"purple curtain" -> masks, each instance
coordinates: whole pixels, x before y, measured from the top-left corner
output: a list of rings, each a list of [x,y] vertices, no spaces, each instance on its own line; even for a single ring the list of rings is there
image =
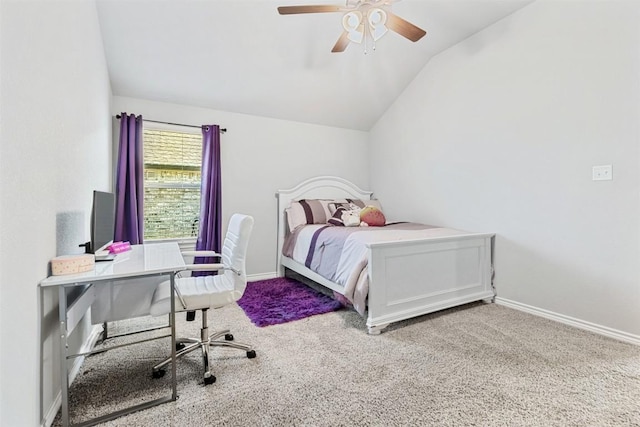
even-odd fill
[[[196,244],[196,250],[212,250],[219,253],[221,249],[222,238],[221,231],[222,220],[221,197],[222,190],[221,185],[220,138],[220,127],[216,125],[206,125],[202,127],[203,140],[201,180],[201,195],[198,236]],[[210,263],[221,262],[214,258],[196,258],[195,263]],[[204,274],[213,274],[210,272],[193,272]]]
[[[121,113],[120,118],[120,135],[118,151],[116,186],[116,211],[114,241],[128,241],[132,244],[143,244],[143,199],[144,195],[143,178],[142,135],[143,117]]]

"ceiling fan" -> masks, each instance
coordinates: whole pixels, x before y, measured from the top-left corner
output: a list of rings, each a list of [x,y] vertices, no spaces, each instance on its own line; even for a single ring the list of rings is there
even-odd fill
[[[395,0],[347,0],[345,6],[335,5],[308,5],[282,6],[278,7],[278,12],[283,15],[314,13],[344,12],[342,22],[344,30],[333,47],[332,52],[343,52],[350,42],[361,43],[369,36],[375,42],[390,30],[414,42],[418,41],[426,34],[424,30],[394,14],[390,10],[390,6]]]

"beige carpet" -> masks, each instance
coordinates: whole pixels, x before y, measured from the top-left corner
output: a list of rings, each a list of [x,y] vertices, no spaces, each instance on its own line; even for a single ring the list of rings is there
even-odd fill
[[[214,371],[218,382],[207,386],[202,385],[200,359],[194,355],[178,364],[178,400],[108,422],[105,426],[456,426],[640,426],[640,348],[496,305],[473,304],[399,323],[380,336],[367,336],[364,320],[352,311],[342,310],[286,324],[260,328],[254,327],[236,305],[212,312],[209,321],[231,326],[236,339],[254,344],[258,357],[248,360],[242,351],[214,349]],[[169,375],[159,380],[150,379],[150,367],[168,352],[167,339],[89,357],[71,388],[72,419],[75,423],[125,405],[169,394]],[[189,331],[191,336],[198,336],[199,315],[195,322],[184,322],[184,315],[179,315],[178,331]]]

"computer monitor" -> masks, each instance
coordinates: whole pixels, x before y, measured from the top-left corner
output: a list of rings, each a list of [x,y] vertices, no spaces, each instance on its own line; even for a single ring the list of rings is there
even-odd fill
[[[115,196],[113,193],[98,191],[93,191],[93,201],[91,215],[91,252],[95,254],[106,250],[109,245],[113,243],[115,224]]]

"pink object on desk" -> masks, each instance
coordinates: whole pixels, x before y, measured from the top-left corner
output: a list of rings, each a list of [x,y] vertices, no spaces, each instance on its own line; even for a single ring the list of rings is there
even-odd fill
[[[109,249],[109,253],[116,254],[117,254],[131,250],[131,246],[129,242],[125,241],[126,242],[115,242],[111,244],[108,248]]]

